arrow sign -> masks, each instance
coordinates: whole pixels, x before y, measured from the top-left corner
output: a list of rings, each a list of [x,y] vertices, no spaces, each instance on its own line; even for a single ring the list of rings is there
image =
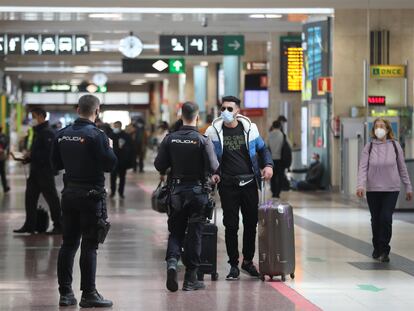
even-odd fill
[[[244,36],[224,36],[224,55],[244,55]]]
[[[170,59],[169,62],[169,72],[174,74],[185,73],[185,63],[184,59]]]
[[[227,45],[230,47],[234,48],[235,51],[237,51],[240,47],[241,46],[240,43],[236,40],[235,39],[234,43]]]

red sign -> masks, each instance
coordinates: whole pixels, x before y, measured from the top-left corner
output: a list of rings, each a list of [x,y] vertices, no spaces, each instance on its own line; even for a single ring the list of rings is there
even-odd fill
[[[373,105],[385,105],[386,103],[386,97],[384,96],[368,96],[368,104]]]
[[[324,95],[327,93],[332,93],[332,78],[330,77],[321,77],[319,78],[318,79],[318,87],[317,92],[318,90],[318,95]]]
[[[264,109],[256,108],[252,109],[241,109],[239,113],[247,117],[262,117],[264,114]]]

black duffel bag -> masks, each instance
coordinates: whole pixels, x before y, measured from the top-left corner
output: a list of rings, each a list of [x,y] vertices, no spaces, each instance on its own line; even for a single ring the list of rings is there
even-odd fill
[[[157,187],[152,194],[151,201],[152,205],[152,209],[160,213],[167,213],[168,211],[169,206],[170,202],[170,188],[167,183],[160,181],[160,182]]]

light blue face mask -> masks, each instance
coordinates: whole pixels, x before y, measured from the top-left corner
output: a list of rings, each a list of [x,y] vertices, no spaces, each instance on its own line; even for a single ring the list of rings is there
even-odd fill
[[[234,117],[233,113],[229,112],[231,111],[226,110],[222,112],[221,111],[221,116],[223,119],[225,123],[230,123],[234,121]]]

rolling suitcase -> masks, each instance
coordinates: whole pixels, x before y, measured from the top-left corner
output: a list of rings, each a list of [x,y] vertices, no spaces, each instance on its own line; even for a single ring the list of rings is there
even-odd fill
[[[271,279],[275,276],[281,276],[282,281],[286,281],[286,275],[290,275],[293,280],[295,276],[295,251],[294,230],[293,211],[291,206],[287,203],[282,202],[277,199],[265,200],[265,186],[263,181],[262,185],[261,202],[259,206],[258,216],[259,220],[259,268],[261,281],[264,281],[267,274]]]
[[[213,214],[211,218],[213,219],[213,224],[208,218],[204,226],[202,234],[202,249],[200,258],[201,260],[200,265],[198,271],[198,278],[200,281],[204,280],[204,275],[207,274],[211,275],[211,281],[217,281],[219,276],[217,272],[217,240],[218,228],[216,224],[216,215],[215,204],[211,197],[211,204],[213,204],[212,209]]]

